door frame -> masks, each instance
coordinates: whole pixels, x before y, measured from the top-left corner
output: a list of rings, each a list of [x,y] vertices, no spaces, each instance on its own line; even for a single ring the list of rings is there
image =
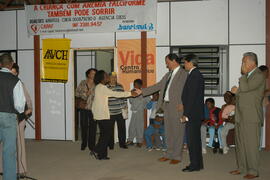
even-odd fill
[[[114,50],[114,71],[117,71],[117,48],[113,46],[111,47],[101,47],[83,48],[71,48],[71,49],[73,52],[73,67],[74,69],[73,74],[74,80],[73,78],[74,87],[73,91],[74,97],[74,110],[73,108],[74,113],[73,128],[73,141],[78,141],[79,137],[78,126],[79,121],[78,116],[78,111],[75,106],[75,92],[78,84],[76,83],[79,83],[75,81],[77,81],[77,51],[90,51],[107,50]],[[95,65],[96,67],[96,62]]]

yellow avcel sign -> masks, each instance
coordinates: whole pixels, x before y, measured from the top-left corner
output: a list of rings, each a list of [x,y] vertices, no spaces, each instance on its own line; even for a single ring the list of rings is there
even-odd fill
[[[41,80],[44,82],[63,82],[63,83],[67,82],[68,78],[69,59],[70,51],[70,44],[71,40],[69,39],[43,39],[43,51],[42,55],[41,74]]]

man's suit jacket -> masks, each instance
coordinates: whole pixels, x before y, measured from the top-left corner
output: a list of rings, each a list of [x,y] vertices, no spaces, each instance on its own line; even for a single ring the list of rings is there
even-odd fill
[[[181,113],[177,111],[177,105],[182,104],[182,102],[181,97],[184,85],[187,77],[187,73],[184,69],[180,67],[178,71],[173,78],[169,89],[169,98],[170,102],[169,104],[172,109],[170,109],[170,112],[175,113],[180,119]],[[154,85],[147,88],[144,88],[142,91],[143,96],[147,96],[152,94],[156,92],[159,92],[159,98],[157,106],[157,108],[162,108],[163,106],[163,95],[164,93],[167,80],[169,77],[169,73],[170,72],[166,73],[160,81]]]
[[[189,118],[189,122],[192,123],[201,123],[204,118],[204,80],[202,75],[199,70],[196,68],[191,71],[192,72],[188,75],[183,91],[182,96],[182,100],[184,107],[184,111],[183,115]]]
[[[236,107],[235,122],[238,123],[242,122],[243,123],[259,123],[263,124],[263,109],[262,104],[265,88],[265,77],[261,71],[257,67],[252,74],[248,77],[244,75],[239,78],[239,88],[236,94]]]

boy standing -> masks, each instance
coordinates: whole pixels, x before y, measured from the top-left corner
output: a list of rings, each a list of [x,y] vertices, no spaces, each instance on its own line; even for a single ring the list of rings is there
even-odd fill
[[[129,127],[129,136],[127,141],[127,145],[133,145],[133,141],[135,137],[136,139],[137,148],[142,146],[144,130],[144,109],[145,109],[147,104],[150,100],[150,96],[145,98],[141,95],[135,98],[130,98],[129,101],[131,105],[131,109],[132,113],[131,119]],[[142,89],[142,83],[143,83],[141,79],[136,79],[133,84],[135,89]]]

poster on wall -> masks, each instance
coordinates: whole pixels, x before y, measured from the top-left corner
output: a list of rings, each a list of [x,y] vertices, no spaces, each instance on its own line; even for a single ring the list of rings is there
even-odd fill
[[[125,90],[130,90],[130,87],[132,87],[133,81],[136,79],[141,79],[141,40],[139,39],[132,39],[134,40],[128,39],[130,40],[118,40],[117,43],[118,68],[118,81],[123,85]],[[147,40],[147,85],[150,86],[156,83],[156,39],[154,38],[150,38],[148,39]]]
[[[70,53],[70,44],[71,40],[69,39],[43,39],[42,43],[43,45],[42,52],[41,73],[41,81],[46,82],[55,82],[66,83],[68,80],[69,57]]]
[[[27,24],[28,35],[62,34],[67,33],[90,33],[113,32],[138,31],[156,31],[157,11],[157,0],[122,0],[120,1],[106,1],[78,3],[60,4],[25,5],[25,9]]]

